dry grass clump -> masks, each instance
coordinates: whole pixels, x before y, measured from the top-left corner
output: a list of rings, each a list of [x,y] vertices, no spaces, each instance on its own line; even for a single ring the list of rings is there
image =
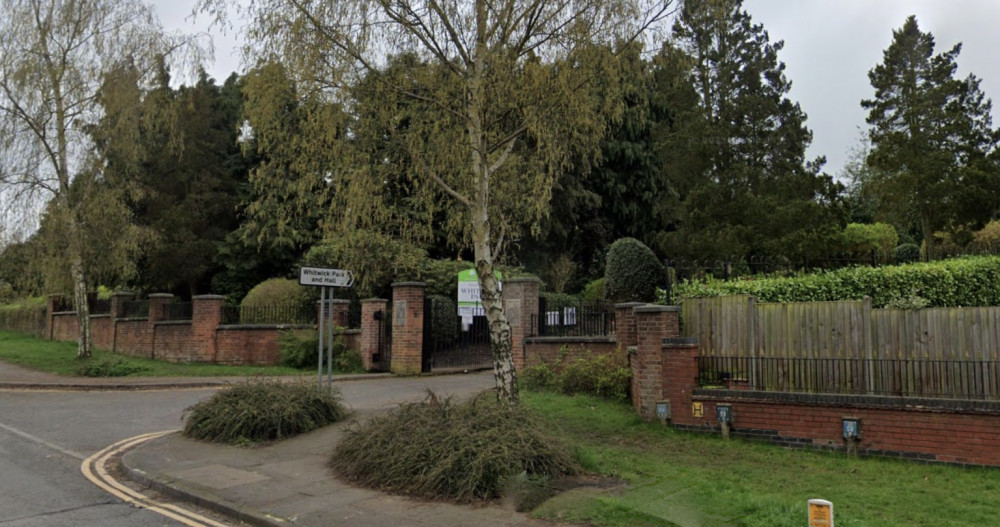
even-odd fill
[[[578,466],[568,447],[546,434],[542,423],[522,405],[504,405],[497,403],[492,394],[484,394],[459,405],[448,398],[442,399],[431,393],[425,402],[404,405],[387,415],[377,417],[348,431],[344,440],[336,449],[330,465],[338,474],[359,485],[423,498],[464,502],[495,499],[510,492],[512,481],[529,481],[536,487],[551,478],[577,473]]]
[[[303,382],[288,384],[275,380],[257,379],[233,385],[218,392],[210,398],[187,409],[183,434],[194,439],[233,444],[250,444],[259,442],[279,440],[316,429],[341,420],[350,412],[342,405],[339,393],[335,390],[318,389],[316,385]]]

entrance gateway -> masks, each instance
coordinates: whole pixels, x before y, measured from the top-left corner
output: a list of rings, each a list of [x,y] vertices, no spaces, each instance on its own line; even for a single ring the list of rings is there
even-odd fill
[[[466,369],[488,368],[492,366],[492,356],[490,334],[481,300],[479,280],[475,269],[469,269],[458,273],[457,298],[457,309],[431,297],[425,299],[422,363],[422,372],[428,372],[443,368]],[[495,275],[499,282],[503,276],[497,271]]]

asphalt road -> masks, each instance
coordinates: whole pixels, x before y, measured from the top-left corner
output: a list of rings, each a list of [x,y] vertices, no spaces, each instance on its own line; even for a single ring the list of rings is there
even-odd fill
[[[183,409],[211,394],[209,389],[141,392],[0,392],[0,527],[53,526],[148,526],[181,525],[147,510],[130,507],[95,486],[80,473],[80,465],[84,458],[117,441],[147,432],[180,428]]]
[[[85,392],[69,391],[0,391],[0,527],[55,526],[148,526],[181,525],[154,513],[126,505],[92,484],[79,471],[83,459],[118,441],[146,433],[181,428],[184,409],[213,393],[212,389],[182,389],[178,390]],[[338,383],[347,404],[361,414],[384,410],[404,401],[419,400],[431,389],[442,395],[467,396],[492,386],[492,373],[469,375],[376,379]]]

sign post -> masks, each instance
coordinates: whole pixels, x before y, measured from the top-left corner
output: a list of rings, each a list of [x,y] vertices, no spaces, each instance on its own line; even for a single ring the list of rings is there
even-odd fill
[[[350,288],[354,282],[354,275],[350,270],[303,267],[300,270],[299,284],[309,286],[321,286],[321,293],[320,306],[317,324],[319,336],[318,341],[318,356],[317,379],[318,388],[322,389],[323,385],[324,350],[324,336],[327,341],[326,349],[327,385],[332,388],[334,316],[332,306],[333,294],[330,288],[335,287]],[[324,322],[328,317],[326,333],[324,333]]]

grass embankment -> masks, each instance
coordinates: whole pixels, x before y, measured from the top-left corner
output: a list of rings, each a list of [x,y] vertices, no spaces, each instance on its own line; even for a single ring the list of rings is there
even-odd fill
[[[806,500],[819,497],[834,502],[837,527],[940,526],[995,525],[1000,503],[1000,470],[928,465],[884,459],[851,459],[836,453],[795,450],[710,436],[673,431],[638,419],[627,405],[582,396],[570,397],[546,393],[524,392],[524,401],[554,427],[562,429],[564,439],[577,446],[577,454],[586,470],[624,479],[630,484],[616,491],[581,488],[558,495],[534,510],[535,516],[600,526],[678,526],[801,527],[807,523]]]
[[[82,361],[76,358],[77,347],[75,343],[43,340],[24,334],[0,331],[0,361],[21,365],[36,370],[67,376],[79,376],[83,370],[93,371],[92,376],[110,375],[117,376],[211,376],[304,375],[310,372],[288,367],[234,366],[211,364],[179,364],[162,361],[127,356],[94,348],[90,360]]]

